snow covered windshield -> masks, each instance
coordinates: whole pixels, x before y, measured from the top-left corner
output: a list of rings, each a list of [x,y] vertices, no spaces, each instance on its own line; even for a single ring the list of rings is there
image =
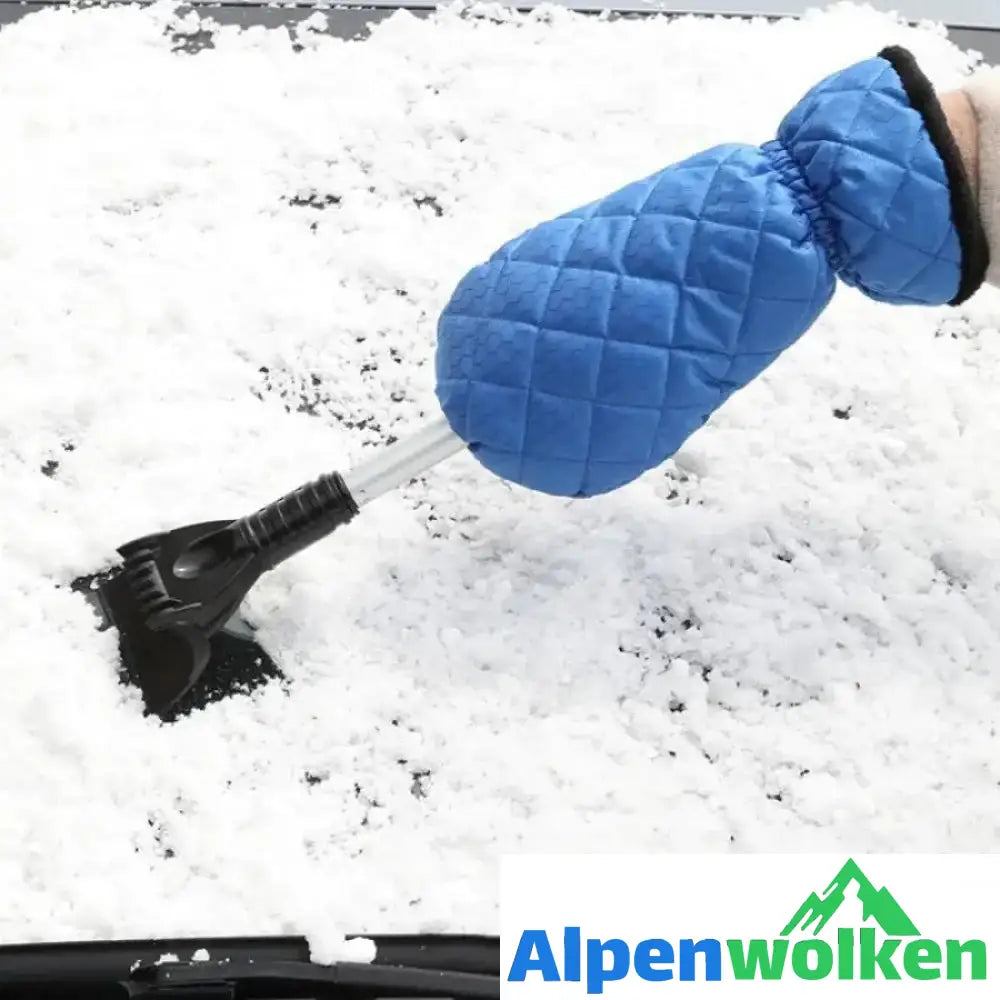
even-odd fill
[[[364,42],[342,42],[304,25],[293,32],[221,28],[197,55],[174,50],[200,24],[160,3],[150,8],[45,11],[0,31],[0,499],[0,732],[0,939],[305,933],[321,956],[355,930],[496,932],[496,860],[504,849],[817,849],[843,839],[859,849],[990,849],[992,825],[982,820],[996,781],[990,737],[997,699],[1000,480],[992,467],[1000,425],[998,298],[986,291],[961,310],[887,310],[844,288],[817,326],[660,469],[616,494],[573,504],[505,486],[464,455],[374,505],[362,521],[277,569],[252,590],[249,611],[286,679],[161,726],[117,680],[115,643],[68,582],[109,562],[121,541],[188,521],[237,517],[321,472],[348,465],[432,415],[435,318],[464,271],[522,229],[717,142],[768,140],[785,108],[821,75],[894,43],[909,46],[938,87],[954,86],[972,62],[940,33],[847,5],[778,24],[695,19],[610,22],[548,9],[529,16],[393,15]]]

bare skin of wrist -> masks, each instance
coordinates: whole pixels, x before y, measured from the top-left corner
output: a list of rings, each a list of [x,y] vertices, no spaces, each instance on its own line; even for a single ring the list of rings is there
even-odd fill
[[[939,99],[950,128],[958,146],[968,176],[973,189],[973,193],[978,196],[979,180],[979,162],[978,123],[973,106],[964,91],[957,90],[941,94]]]

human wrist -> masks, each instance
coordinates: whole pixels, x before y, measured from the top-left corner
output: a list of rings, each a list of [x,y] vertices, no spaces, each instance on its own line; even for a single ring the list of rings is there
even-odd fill
[[[940,102],[949,126],[959,150],[966,173],[974,194],[978,196],[979,184],[979,127],[976,113],[970,96],[963,90],[955,90],[940,95]]]
[[[962,92],[972,111],[977,198],[981,220],[989,242],[991,262],[985,279],[991,284],[1000,287],[1000,67],[978,71],[963,85]],[[954,115],[953,129],[956,133],[956,141],[961,145],[960,132],[969,133],[969,120],[960,100],[951,98],[951,110]]]

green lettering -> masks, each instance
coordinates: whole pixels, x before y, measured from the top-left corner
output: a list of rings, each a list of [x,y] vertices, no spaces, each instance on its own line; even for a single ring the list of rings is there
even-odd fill
[[[775,980],[781,977],[789,945],[788,940],[780,939],[772,942],[764,939],[753,939],[746,941],[731,939],[726,942],[730,955],[734,978],[738,980],[751,980],[758,977],[764,980]]]
[[[818,980],[826,978],[833,968],[833,950],[827,942],[820,940],[799,940],[792,948],[792,967],[794,972],[800,979],[809,980]],[[815,962],[809,961],[814,956]]]
[[[865,980],[874,980],[876,976],[876,966],[881,972],[883,977],[887,980],[898,980],[902,978],[892,962],[892,956],[901,943],[899,939],[886,939],[878,950],[875,949],[875,933],[874,928],[860,928],[860,979]]]
[[[984,940],[974,939],[965,942],[949,939],[946,943],[946,977],[950,980],[963,979],[963,955],[968,955],[970,959],[970,980],[986,980],[986,946]]]
[[[852,929],[840,928],[837,935],[838,947],[838,978],[842,980],[854,980],[854,937]]]
[[[908,942],[904,949],[903,962],[904,971],[910,978],[918,980],[931,980],[940,978],[941,972],[939,967],[942,960],[942,954],[940,945],[933,941],[925,939],[919,939]]]

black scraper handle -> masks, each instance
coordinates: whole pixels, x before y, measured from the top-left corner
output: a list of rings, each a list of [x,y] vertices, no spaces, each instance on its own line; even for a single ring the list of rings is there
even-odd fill
[[[229,557],[238,552],[251,552],[259,557],[261,571],[269,570],[354,519],[362,505],[404,484],[464,447],[464,443],[451,429],[444,419],[440,418],[413,435],[383,449],[379,453],[344,476],[337,472],[326,474],[298,488],[257,511],[230,524],[226,530],[227,537],[217,533],[189,550],[175,563],[174,572],[183,577],[187,568],[201,570],[221,556]]]
[[[354,519],[362,505],[404,484],[466,446],[442,417],[406,439],[389,446],[345,475],[333,471],[296,489],[250,515],[234,521],[194,525],[138,540],[121,549],[138,604],[145,608],[150,628],[190,625],[212,632],[227,620],[259,576]]]

